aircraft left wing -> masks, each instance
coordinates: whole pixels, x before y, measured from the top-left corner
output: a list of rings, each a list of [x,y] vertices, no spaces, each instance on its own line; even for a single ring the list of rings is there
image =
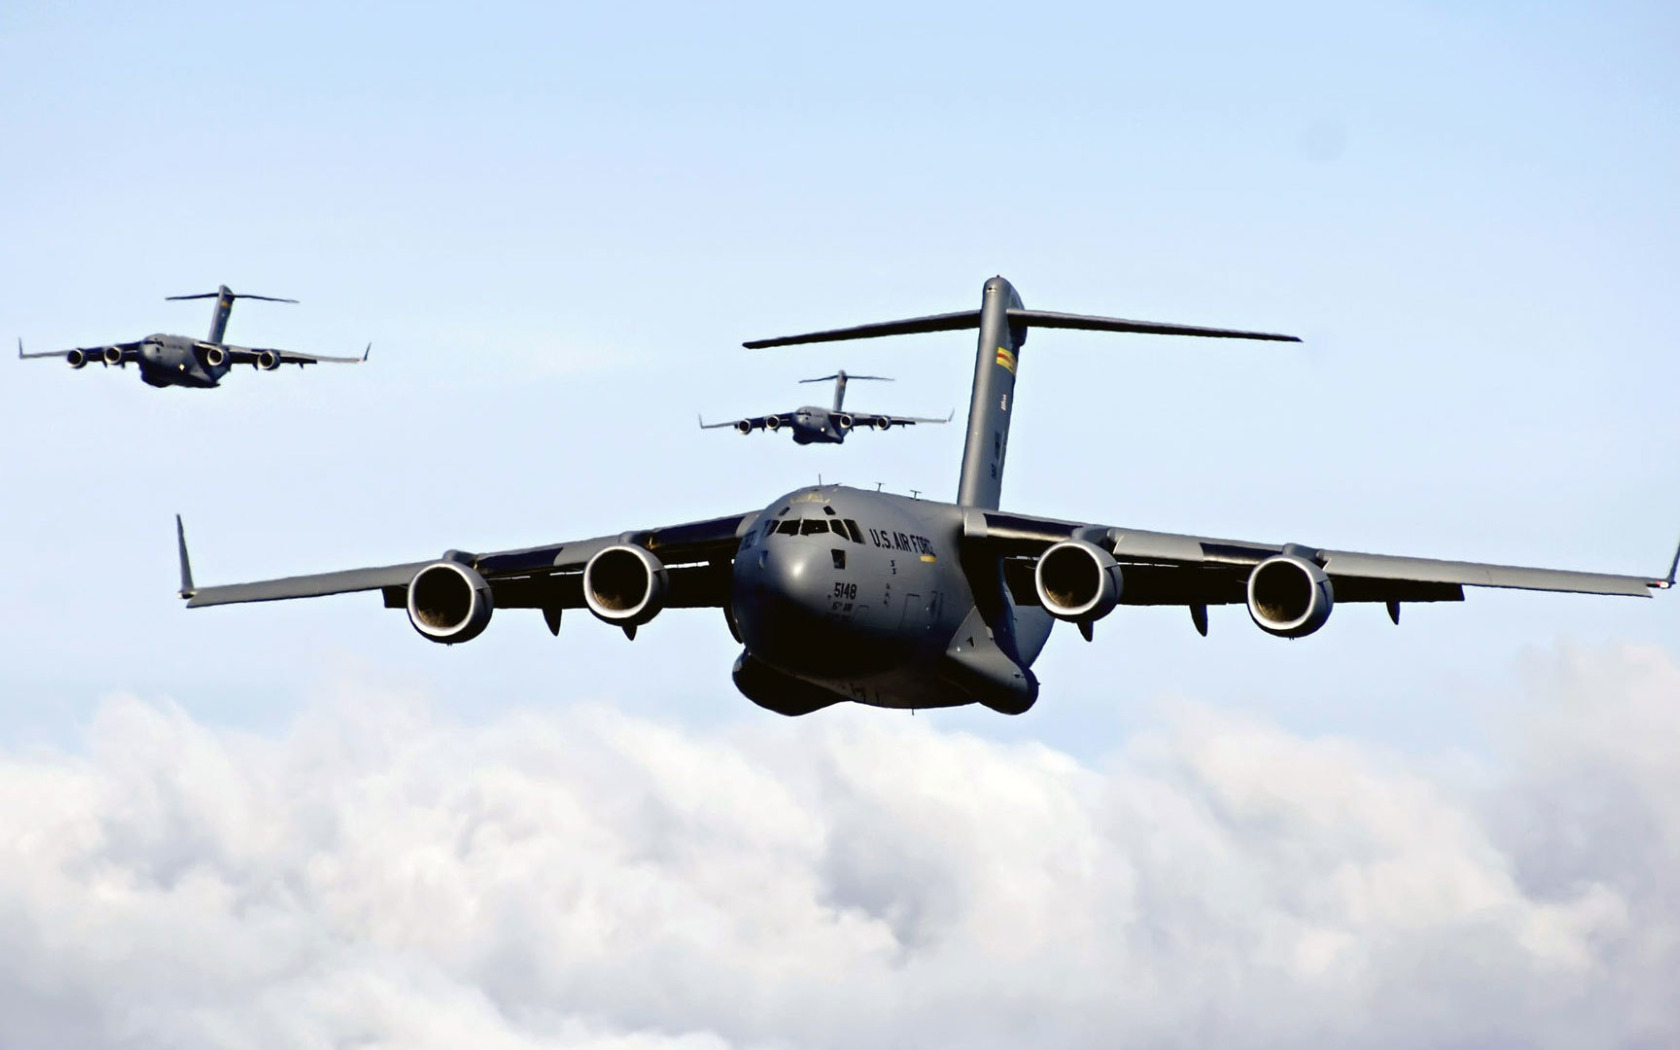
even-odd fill
[[[218,350],[226,354],[227,360],[233,364],[244,364],[272,368],[287,364],[302,366],[321,363],[361,363],[366,361],[371,350],[371,342],[361,356],[338,356],[315,354],[307,354],[272,348],[252,348],[205,342],[194,344],[199,350]]]
[[[666,527],[515,550],[476,554],[450,550],[437,559],[209,587],[195,586],[179,517],[177,521],[182,596],[189,608],[313,597],[364,591],[382,591],[386,607],[405,607],[407,586],[422,569],[443,560],[473,568],[490,585],[495,608],[538,608],[547,612],[584,607],[582,573],[590,558],[605,548],[621,544],[640,546],[656,556],[670,574],[666,607],[721,607],[728,604],[732,560],[741,538],[756,518],[757,511]]]
[[[851,413],[853,420],[853,429],[885,429],[889,427],[922,424],[946,424],[954,417],[954,411],[945,418],[927,417],[914,417],[878,414],[858,413]]]
[[[1049,545],[1066,540],[1085,540],[1108,550],[1120,565],[1123,581],[1119,604],[1199,606],[1245,602],[1248,574],[1263,561],[1283,553],[1316,563],[1331,580],[1335,602],[1387,602],[1394,613],[1399,603],[1462,600],[1465,586],[1645,597],[1674,585],[1680,550],[1666,578],[1440,560],[1321,549],[1294,544],[1255,543],[1072,522],[993,511],[967,510],[964,525],[964,546],[991,551],[1003,559],[1005,580],[1017,604],[1038,604],[1032,581],[1033,562]]]

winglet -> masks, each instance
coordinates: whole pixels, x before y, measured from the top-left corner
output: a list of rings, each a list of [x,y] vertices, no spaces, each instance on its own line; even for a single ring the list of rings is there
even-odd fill
[[[17,343],[18,345],[18,355],[20,360],[24,359],[24,349],[21,337],[18,337]]]
[[[1677,573],[1680,572],[1680,547],[1678,545],[1666,578],[1660,581],[1653,581],[1651,586],[1657,589],[1669,589],[1675,586]]]
[[[193,581],[181,516],[177,513],[176,517],[180,576],[180,585],[179,596],[183,599],[189,599],[195,595],[196,591]]]
[[[361,360],[365,363],[368,359],[371,352],[371,340],[367,345],[364,351],[364,354]]]

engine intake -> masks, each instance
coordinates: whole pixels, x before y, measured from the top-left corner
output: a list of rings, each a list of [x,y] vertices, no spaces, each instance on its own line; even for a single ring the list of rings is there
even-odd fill
[[[123,362],[123,352],[122,348],[115,346],[109,346],[103,349],[101,357],[104,364],[109,365],[121,365]]]
[[[264,350],[259,353],[255,361],[257,368],[264,371],[273,371],[279,368],[282,362],[280,354],[271,350]]]
[[[735,429],[743,435],[750,435],[753,430],[753,426],[751,422],[743,419],[735,424]]]
[[[836,427],[843,432],[851,430],[854,426],[855,422],[854,418],[848,413],[841,413],[835,416],[834,422]]]
[[[75,369],[80,369],[86,366],[89,359],[87,354],[81,350],[78,349],[69,351],[66,355],[65,359],[70,368]]]
[[[664,607],[668,588],[668,572],[660,560],[644,548],[626,543],[602,549],[590,559],[584,570],[583,587],[586,605],[597,617],[615,626],[634,627],[652,620]]]
[[[1286,554],[1267,559],[1254,568],[1247,583],[1247,604],[1252,620],[1263,630],[1276,636],[1291,638],[1303,637],[1320,629],[1328,619],[1333,607],[1333,586],[1323,569],[1305,558]]]
[[[452,561],[440,561],[422,568],[409,583],[407,597],[407,610],[412,625],[425,639],[442,644],[455,644],[475,639],[489,624],[493,611],[493,599],[489,583],[471,567]]]
[[[1100,547],[1086,541],[1070,540],[1053,545],[1041,555],[1035,568],[1035,588],[1042,607],[1058,619],[1088,623],[1107,616],[1119,602],[1123,584],[1121,570],[1113,557]]]
[[[203,351],[202,359],[205,365],[211,368],[219,368],[227,361],[227,353],[223,348],[211,346]]]

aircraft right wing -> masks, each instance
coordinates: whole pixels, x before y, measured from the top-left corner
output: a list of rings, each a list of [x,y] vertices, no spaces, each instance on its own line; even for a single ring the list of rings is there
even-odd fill
[[[46,352],[24,352],[21,337],[18,341],[18,359],[61,358],[75,368],[80,368],[89,363],[121,366],[137,360],[142,342],[133,342]]]
[[[177,517],[182,596],[189,608],[312,597],[380,590],[387,608],[405,608],[408,586],[422,570],[442,560],[473,569],[488,583],[496,608],[536,608],[552,614],[551,625],[558,625],[558,610],[584,607],[582,576],[589,559],[604,549],[618,545],[638,546],[654,555],[669,573],[666,607],[725,607],[729,601],[732,561],[742,535],[752,526],[758,512],[529,548],[480,554],[450,550],[437,559],[209,587],[194,585],[182,527]]]
[[[747,434],[755,430],[774,429],[791,424],[791,414],[776,414],[742,419],[711,424],[704,423],[703,417],[699,417],[699,425],[701,429],[733,428],[743,434]]]

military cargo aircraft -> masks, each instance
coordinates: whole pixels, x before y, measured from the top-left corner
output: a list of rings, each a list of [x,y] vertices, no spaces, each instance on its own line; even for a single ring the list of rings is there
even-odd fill
[[[979,328],[966,444],[956,501],[947,503],[832,485],[798,488],[755,510],[694,522],[487,554],[452,550],[435,559],[227,586],[196,587],[177,519],[182,596],[190,608],[378,590],[387,608],[405,609],[413,628],[428,641],[450,645],[471,640],[487,628],[496,609],[538,608],[555,634],[565,610],[583,608],[631,636],[667,608],[718,608],[743,649],[732,670],[735,684],[751,701],[783,715],[802,715],[845,700],[900,710],[980,703],[1003,714],[1031,709],[1040,691],[1032,668],[1057,621],[1073,624],[1090,640],[1093,624],[1123,605],[1184,607],[1205,636],[1209,604],[1244,604],[1258,629],[1280,638],[1299,638],[1322,629],[1339,603],[1379,603],[1397,624],[1402,603],[1461,601],[1467,586],[1637,596],[1673,586],[1680,551],[1663,579],[1355,553],[1297,543],[1277,544],[1182,535],[1001,510],[1000,497],[1017,374],[1028,333],[1037,327],[1294,342],[1287,336],[1028,310],[1007,280],[987,280],[979,309],[748,343],[760,347]]]
[[[701,429],[733,428],[744,436],[758,430],[776,431],[787,428],[797,444],[827,443],[840,444],[853,429],[861,427],[884,431],[896,426],[923,424],[940,424],[949,422],[954,412],[944,419],[850,412],[842,409],[848,382],[858,380],[893,381],[887,377],[848,374],[843,369],[832,375],[799,381],[805,383],[836,381],[832,409],[815,406],[803,406],[790,412],[706,425],[702,416],[699,421]]]
[[[273,371],[286,364],[302,366],[326,362],[357,363],[366,362],[371,343],[360,357],[339,357],[265,348],[250,348],[228,344],[222,341],[235,299],[249,299],[293,304],[297,300],[234,292],[223,284],[216,292],[167,297],[166,301],[216,299],[209,334],[203,341],[180,335],[153,334],[136,341],[59,351],[25,353],[21,338],[18,343],[19,359],[61,358],[75,370],[92,363],[126,368],[129,363],[137,364],[142,381],[155,387],[214,388],[235,364],[249,364],[256,370]]]

